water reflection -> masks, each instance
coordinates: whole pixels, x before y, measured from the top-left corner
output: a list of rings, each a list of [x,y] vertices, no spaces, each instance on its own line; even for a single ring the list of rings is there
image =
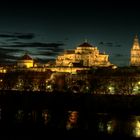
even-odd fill
[[[98,113],[97,117],[98,115],[97,125],[99,134],[100,133],[104,133],[110,135],[114,134],[121,135],[119,134],[124,135],[126,135],[127,136],[140,138],[140,116],[131,115],[121,116],[119,115],[118,117],[117,115],[114,117],[108,114],[101,114],[99,115]]]
[[[135,124],[133,131],[133,135],[136,137],[140,137],[140,121],[138,119],[137,121],[136,119]]]
[[[68,117],[66,124],[66,129],[68,130],[78,128],[78,122],[77,124],[79,115],[78,111],[68,111],[69,114]]]
[[[23,110],[18,110],[16,113],[15,117],[16,117],[17,122],[21,123],[21,121],[22,123],[24,119],[24,115],[25,115]]]
[[[126,133],[131,136],[136,137],[140,137],[140,116],[130,116],[130,117],[127,122],[126,127]]]
[[[107,131],[110,135],[111,134],[114,132],[116,125],[116,121],[114,120],[110,120],[112,121],[108,121],[107,124]]]
[[[98,118],[97,124],[98,132],[101,133],[99,132],[109,134],[113,134],[113,131],[114,133],[117,126],[117,121],[116,123],[117,120],[109,115],[110,114],[106,114],[102,113],[104,114],[97,114],[97,118]]]
[[[107,135],[111,136],[118,135],[123,135],[133,137],[140,138],[140,116],[132,115],[110,114],[112,113],[100,113],[86,114],[81,112],[81,109],[80,111],[74,110],[70,111],[66,110],[67,111],[62,112],[58,110],[59,114],[54,111],[53,113],[50,109],[43,108],[45,109],[37,110],[30,110],[18,109],[6,115],[12,115],[7,117],[6,122],[11,116],[11,120],[8,122],[13,121],[10,125],[18,126],[16,127],[21,128],[25,126],[27,129],[28,127],[35,128],[41,128],[49,130],[55,128],[69,130],[84,130],[88,131],[92,133]],[[1,118],[2,109],[0,107],[0,120]],[[12,119],[14,116],[14,122]],[[72,131],[67,131],[70,132]]]
[[[45,110],[42,110],[42,117],[44,125],[47,125],[49,122],[50,121],[50,117],[51,117],[49,112],[46,108]]]

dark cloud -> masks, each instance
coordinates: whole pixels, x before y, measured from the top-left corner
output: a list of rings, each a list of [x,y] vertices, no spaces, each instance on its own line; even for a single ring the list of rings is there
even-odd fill
[[[9,38],[14,37],[16,36],[5,34],[0,34],[0,37],[3,38]]]
[[[0,52],[0,64],[7,64],[15,62],[17,62],[15,61],[19,59],[19,57],[11,55],[4,53]]]
[[[18,49],[14,49],[10,48],[12,49],[6,48],[0,48],[0,53],[3,54],[11,53],[20,52],[24,50]]]
[[[28,43],[18,42],[14,42],[14,44],[10,45],[3,45],[4,48],[12,48],[7,50],[15,51],[17,50],[13,49],[15,50],[12,49],[15,48],[19,48],[20,51],[20,47],[23,51],[23,48],[28,48],[30,50],[29,48],[33,48],[35,49],[36,47],[37,51],[36,49],[37,54],[46,55],[56,55],[60,52],[64,51],[64,50],[61,46],[65,45],[62,43],[50,43],[34,42]]]
[[[56,47],[58,48],[52,47],[43,48],[45,47],[41,47],[37,48],[39,52],[40,50],[42,53],[49,53],[51,51],[52,52],[57,52],[57,53],[65,51],[64,50],[64,48]],[[48,50],[47,52],[45,51]],[[49,52],[48,52],[48,51],[49,51]]]
[[[4,45],[8,44],[6,42],[2,41],[0,41],[0,44]]]
[[[16,34],[18,33],[15,34],[16,38],[23,39],[32,39],[36,36],[32,33],[24,34]]]
[[[9,40],[10,42],[10,40],[13,41],[13,39],[32,39],[36,36],[32,33],[1,33],[0,36],[0,38],[11,38]]]
[[[14,49],[10,48],[12,49],[6,48],[0,48],[0,64],[2,64],[7,63],[5,64],[10,63],[12,63],[18,59],[19,59],[19,57],[14,55],[13,55],[16,51],[16,53],[21,52],[24,50],[16,49]]]
[[[12,43],[16,44],[23,44],[23,42],[15,41],[15,42]]]
[[[114,44],[115,43],[109,42],[99,42],[99,45],[108,46],[112,47]]]
[[[122,45],[117,43],[111,42],[102,42],[102,41],[98,43],[100,45],[110,47],[116,47],[117,48],[122,47]]]
[[[5,55],[5,61],[6,59],[10,60],[10,59],[14,61],[18,60],[20,57],[11,55],[6,54],[8,55]]]
[[[60,48],[58,47],[65,45],[62,43],[49,43],[35,42],[26,43],[20,42],[13,42],[16,44],[10,45],[5,45],[5,47],[20,47],[18,48],[23,47],[44,47],[42,49],[47,47],[48,48]]]
[[[42,52],[44,51],[39,51],[36,55],[49,56],[57,56],[58,54],[58,50],[54,51],[48,51]]]
[[[34,58],[38,57],[38,59],[36,59],[42,63],[45,63],[49,61],[47,60],[52,60],[54,58],[55,60],[55,57],[61,52],[65,50],[61,47],[65,44],[61,43],[49,43],[37,42],[23,43],[25,42],[15,41],[17,42],[12,42],[12,44],[8,44],[2,45],[0,47],[0,63],[7,63],[9,60],[9,63],[12,62],[18,61],[16,60],[19,59],[20,56],[24,55],[25,51],[29,53],[29,55],[30,55]]]
[[[13,41],[17,41],[19,39],[17,38],[13,38],[5,40],[9,42]]]

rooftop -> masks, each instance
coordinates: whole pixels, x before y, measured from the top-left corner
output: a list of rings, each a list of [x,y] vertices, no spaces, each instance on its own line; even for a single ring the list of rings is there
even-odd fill
[[[85,42],[81,44],[80,43],[79,47],[94,47],[92,45],[86,42]]]
[[[34,60],[27,54],[26,54],[19,59],[21,60]]]

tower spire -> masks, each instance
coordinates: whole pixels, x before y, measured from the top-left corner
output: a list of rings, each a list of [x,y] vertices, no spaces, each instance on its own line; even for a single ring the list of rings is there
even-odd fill
[[[140,46],[138,36],[136,35],[134,39],[133,45],[131,50],[131,54],[130,61],[131,66],[140,66]]]
[[[140,49],[139,40],[137,35],[135,35],[135,36],[132,49]]]

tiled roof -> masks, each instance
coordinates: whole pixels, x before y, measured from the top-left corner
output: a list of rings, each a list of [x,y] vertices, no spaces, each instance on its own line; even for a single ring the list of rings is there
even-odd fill
[[[86,42],[85,42],[81,44],[80,43],[79,47],[93,47],[93,46]]]
[[[20,60],[33,60],[29,55],[25,54],[26,55],[22,56]]]

